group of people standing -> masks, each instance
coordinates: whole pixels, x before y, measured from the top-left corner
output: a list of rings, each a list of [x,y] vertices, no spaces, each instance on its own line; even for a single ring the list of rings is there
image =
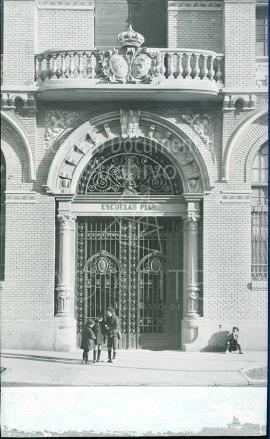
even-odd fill
[[[121,336],[119,324],[119,318],[117,317],[113,308],[108,307],[105,319],[102,314],[98,315],[96,319],[88,319],[83,327],[80,347],[83,349],[83,355],[82,364],[87,364],[88,362],[89,351],[93,351],[93,363],[100,362],[101,360],[101,352],[102,346],[107,340],[108,356],[108,362],[111,363],[115,362],[119,340]]]

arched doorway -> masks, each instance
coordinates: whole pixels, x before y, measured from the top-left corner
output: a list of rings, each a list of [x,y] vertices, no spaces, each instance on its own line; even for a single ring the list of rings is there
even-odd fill
[[[76,303],[77,329],[79,335],[86,318],[95,317],[100,313],[105,314],[108,306],[113,306],[120,319],[122,336],[121,341],[121,348],[145,348],[152,349],[181,348],[180,325],[183,316],[183,223],[181,217],[169,216],[151,216],[129,212],[124,216],[121,207],[125,204],[135,207],[134,197],[138,197],[146,213],[151,213],[153,197],[181,197],[183,192],[181,179],[176,167],[160,150],[157,144],[137,139],[106,144],[94,154],[81,175],[77,188],[77,198],[82,204],[87,197],[110,196],[110,201],[115,207],[114,212],[101,217],[93,215],[77,217],[76,226],[77,245],[76,294]]]
[[[211,187],[213,165],[210,153],[199,138],[183,122],[178,126],[157,115],[139,110],[121,110],[98,116],[82,124],[67,137],[57,152],[51,165],[47,181],[46,192],[55,195],[58,221],[57,242],[59,250],[56,267],[57,273],[55,319],[63,349],[74,348],[83,322],[87,316],[99,311],[92,304],[101,302],[102,313],[111,299],[120,315],[123,334],[122,347],[131,348],[148,347],[152,349],[179,348],[195,338],[202,306],[202,286],[199,273],[202,260],[199,252],[201,205],[204,195]],[[102,286],[100,293],[90,276],[94,276],[94,270],[99,270],[97,282]],[[105,291],[112,281],[115,290],[111,296]],[[119,270],[113,273],[110,268],[113,260]],[[128,283],[124,284],[124,271]],[[164,270],[170,272],[164,276]]]

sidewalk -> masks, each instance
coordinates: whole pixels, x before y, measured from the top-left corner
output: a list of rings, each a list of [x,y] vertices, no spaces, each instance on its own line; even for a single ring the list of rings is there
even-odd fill
[[[266,386],[265,369],[267,362],[267,352],[248,352],[243,355],[218,353],[169,351],[129,350],[118,351],[117,360],[114,364],[107,363],[107,351],[102,352],[102,363],[82,365],[81,360],[82,354],[79,350],[71,353],[63,352],[39,351],[5,350],[1,354],[1,367],[7,369],[1,374],[2,386],[26,385],[57,386],[57,385],[74,386],[118,385],[123,386],[129,385],[168,386],[262,386]],[[92,354],[90,353],[89,358],[92,362]],[[258,376],[255,375],[258,368]],[[250,376],[248,370],[252,370]]]

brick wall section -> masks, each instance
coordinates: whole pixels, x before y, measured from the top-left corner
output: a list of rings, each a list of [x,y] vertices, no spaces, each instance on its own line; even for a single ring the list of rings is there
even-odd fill
[[[221,203],[220,191],[234,191],[249,190],[249,185],[229,185],[217,184],[214,190],[204,200],[204,281],[203,316],[208,319],[233,320],[235,324],[242,320],[250,319],[259,321],[266,319],[267,311],[267,293],[259,291],[250,290],[251,274],[251,232],[250,203],[242,202],[233,202]]]
[[[5,267],[5,286],[1,296],[1,313],[5,320],[49,319],[53,317],[54,313],[54,274],[55,270],[54,251],[55,239],[54,230],[55,218],[54,199],[37,195],[37,200],[36,204],[17,203],[6,204],[6,244]]]
[[[37,14],[36,4],[34,0],[23,0],[19,1],[13,0],[6,0],[4,10],[4,44],[3,67],[3,80],[5,84],[24,85],[29,85],[33,84],[34,78],[34,59],[35,47],[37,40],[36,36]]]
[[[40,52],[51,49],[62,49],[69,50],[76,49],[80,50],[85,49],[89,49],[94,47],[94,10],[82,10],[42,9],[38,9],[38,51]]]
[[[256,39],[255,0],[224,0],[224,30],[225,62],[225,83],[226,87],[239,87],[243,89],[250,87],[255,87],[255,71],[256,61],[255,51]]]
[[[223,24],[222,11],[196,11],[191,9],[186,11],[179,11],[168,8],[168,47],[175,47],[201,49],[210,50],[221,53],[223,52]]]

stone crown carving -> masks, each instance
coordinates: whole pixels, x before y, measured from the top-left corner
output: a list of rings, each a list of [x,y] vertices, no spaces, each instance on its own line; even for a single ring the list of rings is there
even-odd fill
[[[141,47],[145,40],[143,36],[135,31],[133,29],[131,25],[129,25],[128,29],[122,33],[118,34],[118,38],[119,44],[123,47]]]
[[[158,83],[160,74],[159,67],[159,53],[150,51],[146,48],[140,48],[144,41],[144,37],[140,34],[134,31],[130,25],[128,30],[119,34],[118,39],[120,47],[105,51],[100,51],[99,61],[101,72],[105,80],[110,83],[151,83],[155,78]]]

